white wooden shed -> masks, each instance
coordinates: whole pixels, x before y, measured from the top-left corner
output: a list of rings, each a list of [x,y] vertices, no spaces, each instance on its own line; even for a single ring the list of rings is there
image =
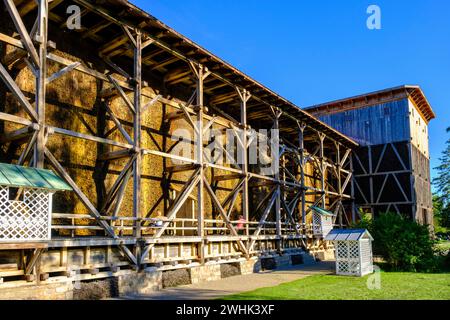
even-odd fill
[[[9,164],[0,163],[0,243],[11,242],[48,241],[51,237],[51,222],[52,196],[54,192],[61,190],[73,190],[70,186],[58,176],[50,170],[40,169]]]
[[[313,235],[317,237],[326,237],[333,228],[333,224],[334,214],[331,212],[322,208],[315,206],[309,206],[312,210],[312,215],[313,213],[312,219]]]
[[[341,275],[363,276],[373,272],[373,263],[372,244],[373,238],[366,229],[334,229],[325,238],[324,240],[333,241],[335,249],[336,265],[336,274]]]

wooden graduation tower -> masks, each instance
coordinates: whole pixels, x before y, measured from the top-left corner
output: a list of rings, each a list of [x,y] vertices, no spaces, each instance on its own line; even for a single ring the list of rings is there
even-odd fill
[[[314,239],[311,222],[311,205],[332,211],[338,225],[348,224],[350,215],[346,202],[350,201],[351,179],[350,155],[357,143],[309,114],[125,0],[1,0],[0,8],[0,162],[38,168],[52,168],[74,192],[59,192],[53,196],[52,234],[41,257],[40,271],[43,276],[35,279],[59,281],[64,274],[72,281],[131,275],[152,268],[158,271],[227,263],[239,263],[270,256],[284,257],[310,249]],[[21,247],[10,246],[8,251],[0,250],[0,277],[6,282],[23,281],[21,276],[35,272],[26,266],[39,258],[32,252],[24,255],[25,244]],[[252,129],[279,129],[279,145],[270,151],[274,174],[261,174],[261,168],[250,162],[248,151],[256,141]],[[208,133],[210,129],[231,132],[242,160],[223,164],[214,162],[208,147],[214,140]],[[80,28],[69,28],[66,19],[79,8]],[[172,152],[181,145],[190,151],[182,156]],[[189,133],[190,139],[181,139],[179,129]],[[13,270],[2,272],[1,264],[13,266]],[[230,159],[237,159],[226,150],[218,150]]]
[[[431,107],[421,89],[417,86],[408,85],[384,90],[305,108],[311,114],[358,142],[360,146],[352,155],[352,162],[354,173],[354,188],[353,192],[356,207],[365,212],[376,216],[381,212],[391,211],[404,215],[424,224],[432,225],[432,203],[428,141],[428,124],[435,116]]]

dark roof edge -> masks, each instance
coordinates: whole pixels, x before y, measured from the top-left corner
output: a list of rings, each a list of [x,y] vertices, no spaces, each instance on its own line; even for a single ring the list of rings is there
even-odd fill
[[[419,85],[403,85],[395,87],[389,88],[367,93],[353,96],[341,99],[331,101],[310,106],[303,108],[303,110],[311,113],[312,112],[319,109],[324,107],[338,104],[353,100],[356,100],[385,93],[393,92],[400,90],[412,90],[416,92],[420,97],[418,99],[416,95],[412,96],[410,92],[409,97],[417,104],[419,104],[419,99],[423,101],[426,105],[428,115],[427,120],[429,121],[435,118],[436,116],[432,108],[423,91]]]

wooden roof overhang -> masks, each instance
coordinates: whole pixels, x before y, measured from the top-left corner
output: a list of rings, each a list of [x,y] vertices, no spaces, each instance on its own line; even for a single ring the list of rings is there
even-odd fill
[[[53,0],[49,5],[49,19],[51,24],[49,33],[56,24],[65,34],[76,32],[77,39],[90,47],[99,49],[88,53],[111,61],[125,69],[127,65],[132,69],[133,51],[122,27],[128,27],[143,32],[143,42],[148,41],[153,43],[142,50],[143,80],[154,79],[161,81],[168,92],[175,89],[184,88],[189,92],[196,86],[188,62],[205,65],[211,72],[211,76],[206,79],[204,85],[205,103],[217,112],[221,111],[236,120],[240,118],[240,101],[235,87],[248,90],[253,95],[247,104],[247,114],[248,124],[255,128],[270,128],[273,124],[271,108],[278,108],[284,112],[280,120],[281,134],[290,136],[291,142],[298,138],[298,122],[305,122],[308,126],[305,130],[305,142],[314,139],[318,132],[322,132],[331,140],[354,149],[358,144],[346,136],[320,121],[291,102],[282,97],[169,27],[154,17],[125,0]],[[68,6],[73,4],[78,5],[82,8],[82,28],[78,30],[68,30],[65,24],[68,15],[66,11]],[[35,0],[15,0],[21,16],[25,16],[36,8]]]
[[[416,85],[403,85],[370,93],[342,99],[341,99],[312,106],[302,109],[317,117],[322,115],[331,114],[357,109],[373,106],[379,104],[386,103],[403,99],[409,98],[412,102],[425,122],[428,124],[431,120],[435,118],[435,114],[432,109],[432,108],[420,87]]]

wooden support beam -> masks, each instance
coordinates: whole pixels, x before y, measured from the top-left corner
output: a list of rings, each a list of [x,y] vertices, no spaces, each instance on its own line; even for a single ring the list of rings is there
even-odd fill
[[[22,152],[18,160],[17,164],[19,165],[23,165],[28,159],[32,152],[34,147],[35,147],[35,143],[37,139],[38,132],[36,130],[31,137],[25,148]]]
[[[72,64],[63,68],[59,71],[53,74],[46,79],[46,82],[47,84],[53,81],[76,68],[82,64],[80,62],[76,62]]]
[[[220,214],[227,227],[231,232],[232,235],[238,237],[239,235],[227,216],[227,213],[222,206],[219,200],[212,189],[205,177],[203,177],[204,184],[206,187],[207,192],[210,194],[213,203],[219,211]],[[237,242],[240,248],[245,255],[248,256],[248,251],[241,239],[237,241]]]
[[[45,249],[40,248],[36,248],[38,249],[35,249],[31,258],[29,262],[27,263],[25,271],[25,275],[31,275],[42,254]]]
[[[7,68],[21,60],[27,56],[27,51],[19,48],[14,48],[13,50],[6,54],[5,55],[2,59],[2,62]]]
[[[248,140],[247,123],[247,104],[250,98],[251,98],[251,94],[246,89],[242,90],[238,87],[234,88],[240,99],[240,114],[241,116],[240,123],[243,127],[242,132],[240,139],[241,145],[241,164],[244,177],[242,189],[242,212],[245,220],[250,222],[249,203],[249,180],[250,176],[248,174],[248,148],[250,144]],[[248,237],[250,233],[248,223],[245,228],[245,233]],[[235,130],[233,126],[233,132]],[[239,139],[237,134],[236,138],[237,137]]]
[[[0,120],[6,121],[10,122],[27,126],[29,126],[33,124],[34,123],[29,120],[24,118],[9,114],[1,112],[0,113]]]
[[[160,62],[154,62],[155,66],[154,66],[149,70],[151,71],[153,70],[162,68],[177,61],[179,61],[179,58],[176,57],[172,57]]]
[[[163,222],[163,226],[155,233],[154,238],[160,238],[181,208],[201,179],[200,168],[195,171],[176,198],[170,207],[166,218]],[[143,261],[150,251],[153,248],[154,244],[149,244],[143,251],[141,255],[140,261]]]
[[[272,196],[267,206],[262,215],[257,228],[252,236],[253,237],[249,245],[248,250],[250,252],[251,252],[256,241],[256,237],[259,235],[266,223],[266,220],[271,210],[277,199],[279,196],[280,191],[277,187],[276,189],[272,194]]]
[[[47,71],[48,67],[47,64],[48,26],[48,0],[38,0],[38,14],[36,26],[36,37],[38,40],[38,57],[39,61],[36,65],[36,82],[35,105],[36,113],[38,117],[38,122],[40,126],[34,150],[33,165],[38,168],[44,168],[45,155],[44,153],[45,145],[47,141],[47,132],[44,126],[46,122],[46,97]]]
[[[45,154],[50,163],[58,173],[72,188],[75,193],[80,199],[85,206],[89,209],[91,215],[95,218],[97,222],[106,232],[110,237],[117,238],[114,231],[105,221],[101,219],[101,215],[95,207],[87,197],[76,184],[69,175],[66,171],[59,163],[50,151],[45,147]]]
[[[35,124],[29,126],[18,129],[14,131],[6,132],[0,137],[0,143],[7,143],[15,141],[23,140],[27,138],[34,133],[38,126]]]
[[[137,151],[141,148],[141,114],[142,108],[141,104],[142,100],[141,93],[142,95],[142,35],[140,31],[136,31],[136,35],[135,37],[124,28],[134,45],[134,62],[133,66],[134,86],[134,99],[133,103],[134,109],[133,129],[134,139],[134,146]],[[141,182],[142,160],[142,152],[137,152],[136,159],[133,165],[133,215],[136,220],[133,236],[140,238],[141,236],[141,224],[139,220],[142,216],[141,209]],[[137,253],[138,259],[140,259],[140,247],[136,245],[135,249]]]
[[[172,173],[189,171],[194,170],[198,168],[198,165],[196,164],[185,164],[187,165],[183,165],[171,166],[166,168],[166,171]]]
[[[153,98],[141,108],[141,115],[143,114],[159,101],[162,97],[161,95],[158,95]]]
[[[131,169],[136,158],[136,154],[133,155],[133,156],[124,167],[115,181],[110,190],[107,194],[103,205],[101,210],[100,211],[101,213],[106,212],[108,212],[114,200],[114,198],[124,178],[127,174],[130,169]]]
[[[32,41],[30,36],[28,33],[20,15],[15,5],[13,0],[4,0],[5,5],[12,19],[18,33],[20,34],[22,43],[27,50],[31,57],[32,61],[36,67],[40,67],[40,61],[38,53],[35,48]],[[45,39],[39,39],[42,41]]]
[[[106,76],[113,85],[118,92],[121,97],[133,114],[137,113],[134,107],[133,104],[130,100],[127,95],[122,88],[118,83],[116,79],[109,75]]]
[[[240,179],[243,177],[243,174],[228,174],[226,175],[221,175],[215,176],[213,177],[213,181],[224,181]]]
[[[103,22],[105,21],[102,21],[90,28],[89,29],[88,31],[82,34],[81,38],[83,39],[88,38],[113,24],[109,21]]]
[[[48,126],[47,127],[49,130],[49,134],[53,134],[55,133],[69,136],[80,139],[83,139],[99,143],[101,143],[109,145],[128,149],[134,149],[134,146],[130,144],[123,143],[112,140],[90,135],[72,131],[70,130]]]
[[[104,105],[107,112],[112,120],[123,136],[127,141],[130,145],[134,144],[133,140],[129,135],[127,131],[125,130],[120,122],[116,117],[110,107],[108,103],[105,103]]]
[[[121,207],[128,183],[130,178],[131,178],[132,172],[130,169],[124,177],[117,194],[115,198],[116,198],[115,206],[112,215],[112,217],[117,217],[121,208]],[[140,220],[136,222],[140,223]]]
[[[105,153],[98,156],[98,160],[103,161],[109,161],[126,158],[126,157],[130,157],[133,153],[128,149],[121,149],[123,150],[118,150]]]
[[[17,100],[24,109],[31,117],[34,121],[38,122],[38,115],[31,105],[28,100],[24,95],[20,88],[19,88],[15,82],[11,77],[8,72],[0,62],[0,75],[2,79],[3,79],[5,84],[13,94]]]

